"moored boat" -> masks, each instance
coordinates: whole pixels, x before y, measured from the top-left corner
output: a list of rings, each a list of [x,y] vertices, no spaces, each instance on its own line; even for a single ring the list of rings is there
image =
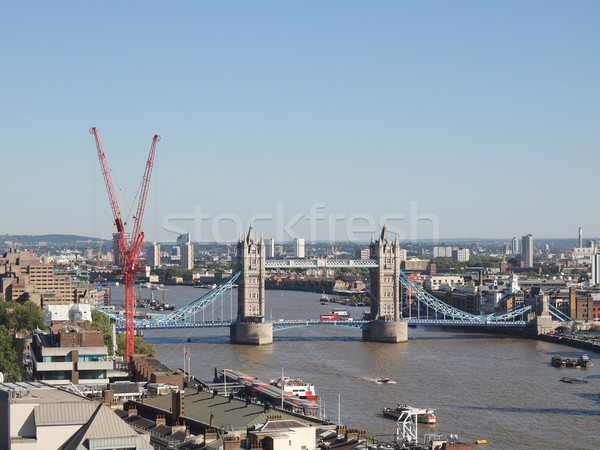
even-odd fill
[[[413,408],[407,405],[399,405],[395,408],[384,408],[383,411],[384,416],[390,417],[396,419],[398,419],[402,414],[404,412]],[[431,408],[427,408],[426,413],[417,415],[417,420],[419,423],[430,424],[436,424],[436,418],[435,409]]]
[[[270,380],[270,385],[274,386],[281,390],[290,394],[295,395],[302,399],[312,400],[316,400],[318,397],[315,392],[314,385],[305,382],[300,379],[285,376]]]
[[[577,362],[577,366],[584,368],[589,368],[593,367],[593,362],[589,357],[587,354],[583,354],[578,360]]]

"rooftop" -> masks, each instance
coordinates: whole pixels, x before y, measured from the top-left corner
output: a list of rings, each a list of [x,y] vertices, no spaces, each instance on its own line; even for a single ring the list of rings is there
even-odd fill
[[[243,428],[266,422],[271,412],[265,409],[263,405],[251,404],[247,405],[245,401],[234,399],[230,401],[229,397],[215,396],[211,393],[203,391],[199,392],[193,388],[186,388],[185,393],[185,411],[184,416],[209,425],[213,415],[213,423],[215,427],[231,426],[235,428]],[[172,403],[171,394],[143,400],[145,404],[170,412]],[[300,417],[277,410],[277,415],[289,422],[299,422],[306,425],[317,425],[318,421]]]
[[[11,403],[55,403],[92,402],[87,398],[74,393],[64,388],[57,388],[42,382],[34,381],[29,382],[5,383],[0,383],[0,392],[5,392]]]

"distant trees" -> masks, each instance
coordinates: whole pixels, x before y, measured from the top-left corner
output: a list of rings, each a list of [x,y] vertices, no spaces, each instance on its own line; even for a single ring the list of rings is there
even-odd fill
[[[333,291],[335,280],[330,278],[320,279],[321,278],[289,279],[285,278],[280,280],[270,279],[265,279],[265,289],[275,289],[294,290],[314,292],[319,292],[323,291],[329,293]]]
[[[155,268],[152,272],[159,276],[159,283],[168,283],[171,278],[176,277],[181,277],[184,281],[188,282],[192,282],[192,270],[174,267],[163,267],[159,268]]]

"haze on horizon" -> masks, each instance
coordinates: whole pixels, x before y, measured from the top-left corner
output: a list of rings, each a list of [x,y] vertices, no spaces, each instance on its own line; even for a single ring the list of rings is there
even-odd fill
[[[133,204],[153,134],[161,134],[143,225],[148,241],[174,241],[177,227],[196,235],[193,240],[234,239],[252,218],[259,233],[288,240],[286,225],[303,238],[346,240],[349,229],[378,227],[384,220],[404,233],[406,238],[428,239],[437,233],[440,238],[505,238],[532,233],[535,238],[576,237],[580,225],[586,238],[598,234],[598,208],[593,192],[599,143],[600,95],[600,31],[597,26],[600,4],[591,0],[572,3],[529,0],[481,4],[477,2],[305,2],[301,4],[260,3],[128,2],[15,3],[3,5],[3,96],[1,104],[4,206],[1,234],[75,234],[98,237],[112,233],[112,220],[90,127],[97,126],[116,182]],[[128,216],[127,202],[119,195],[123,216]]]

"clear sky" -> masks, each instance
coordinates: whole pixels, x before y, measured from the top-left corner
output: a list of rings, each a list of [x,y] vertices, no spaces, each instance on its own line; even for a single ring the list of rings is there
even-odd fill
[[[72,233],[99,237],[112,232],[109,207],[90,126],[98,127],[114,175],[131,203],[136,194],[153,134],[161,134],[143,227],[149,240],[174,240],[179,229],[191,232],[193,240],[232,239],[254,214],[255,228],[266,236],[289,239],[287,231],[307,238],[344,240],[350,231],[373,228],[384,219],[405,237],[510,237],[531,233],[536,237],[576,237],[580,225],[586,236],[599,235],[600,201],[596,192],[600,135],[600,1],[515,1],[165,2],[135,1],[9,2],[2,5],[0,88],[2,212],[0,233],[19,234]],[[128,215],[127,203],[119,196],[124,217]]]

